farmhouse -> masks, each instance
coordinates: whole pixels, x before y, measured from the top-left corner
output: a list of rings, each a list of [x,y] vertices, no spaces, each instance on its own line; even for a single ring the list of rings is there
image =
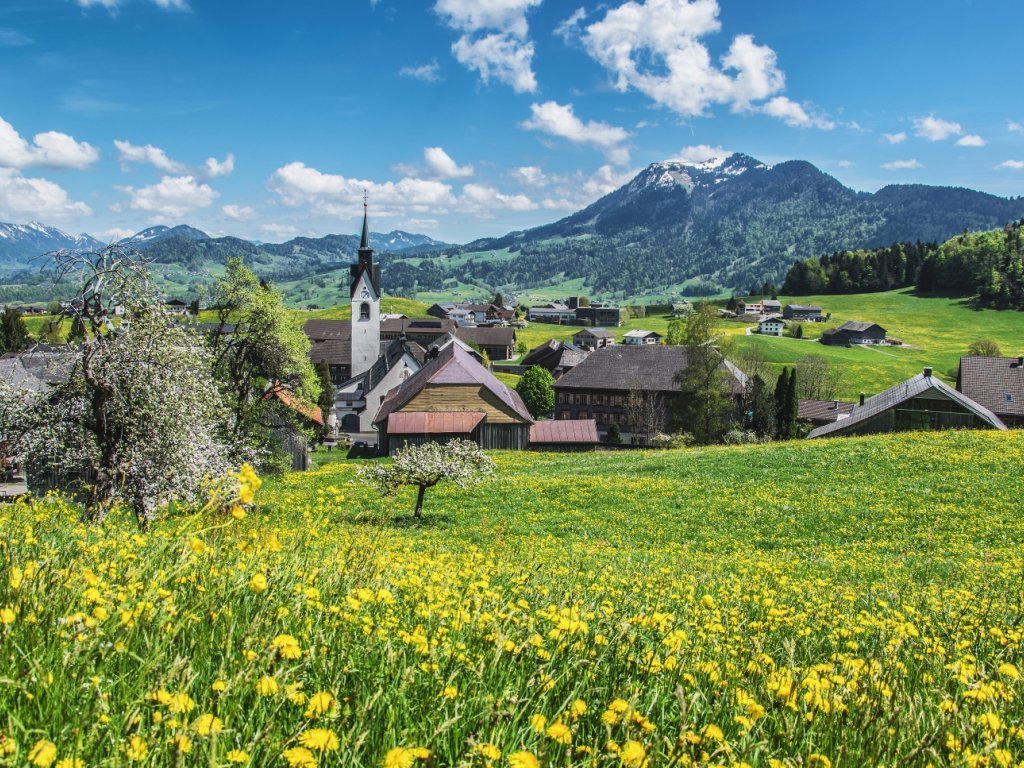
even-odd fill
[[[839,419],[848,417],[855,407],[854,403],[835,400],[800,400],[798,404],[798,418],[816,427],[835,422]]]
[[[755,316],[763,313],[763,304],[759,301],[744,301],[742,300],[737,303],[736,316]]]
[[[534,423],[530,430],[530,448],[545,451],[576,452],[593,450],[601,443],[594,418],[584,420],[547,420]]]
[[[809,439],[839,435],[850,436],[918,430],[971,429],[1006,429],[1004,423],[988,409],[934,377],[932,368],[925,368],[922,373],[854,406],[849,415],[814,429],[808,435]]]
[[[431,350],[423,367],[386,395],[372,422],[379,435],[379,451],[390,454],[404,446],[461,438],[472,440],[485,449],[523,449],[527,447],[532,419],[519,395],[500,381],[457,344],[450,344],[442,348]]]
[[[821,337],[821,343],[833,346],[849,346],[853,344],[880,344],[885,342],[886,336],[886,330],[877,324],[857,321],[847,321],[837,328],[826,330]]]
[[[613,345],[615,336],[604,328],[599,328],[591,328],[579,331],[573,337],[573,344],[578,347],[585,350],[591,351]]]
[[[662,336],[658,333],[653,331],[639,330],[634,330],[625,334],[623,338],[623,344],[632,346],[653,345],[660,344]]]
[[[520,362],[520,367],[526,369],[537,365],[549,371],[556,380],[563,374],[577,365],[589,354],[588,350],[567,342],[552,339],[532,349]]]
[[[618,327],[622,324],[624,312],[620,307],[597,303],[586,306],[581,306],[575,309],[575,324],[608,327]]]
[[[458,339],[477,348],[482,352],[486,353],[491,360],[507,360],[516,356],[516,333],[513,327],[482,327],[464,326],[456,329],[453,335]]]
[[[961,357],[957,381],[957,389],[965,395],[994,413],[1009,427],[1024,427],[1024,356],[1014,358]]]
[[[447,303],[436,303],[427,310],[428,315],[441,319],[449,319],[454,320],[460,324],[472,324],[479,325],[498,322],[510,322],[516,317],[513,309],[498,306],[492,303],[449,302]]]
[[[681,387],[675,375],[688,366],[688,348],[683,346],[645,345],[634,346],[618,345],[594,351],[576,367],[562,375],[555,383],[556,400],[555,419],[595,419],[602,435],[615,423],[621,432],[632,434],[633,430],[654,431],[664,430],[671,420],[672,402],[680,395]],[[746,376],[729,361],[723,358],[721,368],[729,373],[730,384],[733,394],[739,397],[746,383]],[[657,424],[639,425],[630,422],[640,417],[631,400],[644,400],[645,418],[652,420]]]
[[[785,329],[786,323],[782,318],[776,316],[759,321],[758,326],[758,334],[763,335],[782,337]]]
[[[782,311],[784,319],[805,322],[823,322],[823,311],[821,306],[789,304]]]
[[[576,310],[572,309],[565,304],[561,303],[552,303],[529,308],[526,316],[528,321],[557,324],[572,324],[576,318]]]

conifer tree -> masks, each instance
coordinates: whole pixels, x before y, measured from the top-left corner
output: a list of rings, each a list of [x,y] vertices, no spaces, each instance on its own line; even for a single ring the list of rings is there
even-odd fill
[[[0,346],[3,352],[20,352],[25,350],[32,341],[20,312],[17,308],[8,306],[0,317]]]

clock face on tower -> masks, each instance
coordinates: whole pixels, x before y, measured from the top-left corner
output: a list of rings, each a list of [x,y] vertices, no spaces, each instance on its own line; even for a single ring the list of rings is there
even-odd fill
[[[366,299],[370,298],[370,293],[366,287],[364,287],[361,292],[361,298]]]

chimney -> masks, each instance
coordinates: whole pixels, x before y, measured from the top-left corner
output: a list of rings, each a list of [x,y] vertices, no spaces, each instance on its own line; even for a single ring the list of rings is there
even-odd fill
[[[927,378],[931,378],[933,374],[933,369],[930,367],[925,367],[923,371],[924,376]]]
[[[865,402],[865,394],[866,393],[862,392],[859,395],[859,403],[862,407],[863,406]]]
[[[1024,368],[1024,356],[1019,356],[1017,359],[1017,366],[1020,368]]]

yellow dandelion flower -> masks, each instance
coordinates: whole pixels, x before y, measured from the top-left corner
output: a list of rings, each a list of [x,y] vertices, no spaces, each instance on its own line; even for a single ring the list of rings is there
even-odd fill
[[[998,674],[1004,677],[1015,681],[1021,678],[1020,670],[1014,664],[1007,662],[1000,664],[997,670]]]
[[[634,740],[627,740],[622,746],[619,752],[619,757],[622,765],[628,768],[642,768],[646,763],[646,751],[642,744]]]
[[[0,611],[0,623],[7,625],[12,624],[16,619],[16,612],[10,607],[5,605]]]
[[[508,762],[510,768],[540,768],[540,763],[538,759],[533,753],[526,751],[519,751],[509,755]]]
[[[256,683],[256,692],[261,696],[270,696],[276,694],[279,689],[279,685],[273,677],[267,676],[262,676]]]
[[[83,760],[79,758],[66,758],[56,761],[55,768],[85,768],[85,764]]]
[[[317,764],[317,760],[313,753],[308,749],[303,747],[294,747],[283,751],[283,757],[292,768],[316,768]]]
[[[415,762],[416,757],[411,750],[401,747],[396,747],[389,750],[384,757],[383,764],[384,768],[412,768]]]
[[[336,751],[339,747],[339,741],[335,733],[331,729],[315,728],[303,732],[299,737],[299,742],[302,746],[319,751]]]
[[[533,715],[531,718],[531,726],[536,733],[543,733],[546,727],[548,721],[546,716],[538,713]]]
[[[572,734],[570,728],[558,719],[547,728],[546,733],[547,737],[563,745],[569,745],[572,741]]]
[[[703,736],[711,741],[721,741],[724,739],[724,735],[720,727],[714,724],[707,724],[702,731]]]
[[[808,768],[831,768],[832,764],[830,759],[824,755],[816,753],[808,754],[807,764]]]
[[[193,745],[192,739],[185,735],[177,735],[173,741],[174,745],[178,752],[183,754],[187,754],[191,752]]]
[[[215,680],[211,685],[211,690],[217,693],[221,693],[227,690],[227,685],[226,681],[220,680]]]
[[[197,733],[201,736],[207,736],[219,734],[224,730],[224,725],[221,719],[211,714],[207,713],[200,716],[195,722],[194,727]]]
[[[283,634],[278,636],[271,642],[271,649],[281,658],[292,660],[298,659],[302,657],[302,652],[297,640],[292,636],[287,634]]]
[[[44,739],[36,742],[36,743],[29,752],[27,759],[31,765],[43,768],[47,768],[55,762],[57,755],[57,746],[52,742]]]
[[[476,751],[487,760],[493,761],[499,759],[501,756],[501,750],[496,745],[489,743],[483,743],[476,745]]]
[[[334,707],[335,699],[331,693],[321,691],[313,694],[309,698],[307,704],[307,708],[304,715],[307,719],[312,719],[327,714]]]
[[[441,696],[445,699],[455,699],[458,695],[458,690],[456,686],[450,684],[445,686],[442,692]]]
[[[226,758],[229,763],[236,764],[243,764],[249,761],[249,754],[243,750],[239,749],[232,749],[227,753]]]
[[[250,590],[258,594],[262,593],[267,589],[268,585],[267,579],[265,575],[261,573],[257,573],[250,578],[249,585]]]
[[[126,754],[129,760],[135,762],[142,761],[147,755],[149,751],[147,742],[141,736],[132,736],[125,748]]]

